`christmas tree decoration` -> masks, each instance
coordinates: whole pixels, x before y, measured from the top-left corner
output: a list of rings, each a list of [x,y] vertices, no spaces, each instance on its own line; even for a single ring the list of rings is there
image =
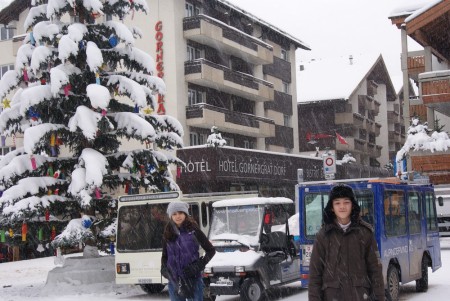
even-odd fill
[[[41,226],[38,230],[38,240],[41,241],[43,240],[43,229]]]
[[[118,40],[116,36],[115,35],[111,35],[109,38],[109,43],[111,46],[112,47],[116,47],[118,43]]]
[[[70,91],[71,91],[72,87],[70,83],[64,86],[64,94],[66,98],[68,96]]]
[[[0,241],[1,243],[5,243],[6,241],[5,235],[5,231],[4,229],[0,229]]]
[[[49,10],[46,1],[33,1],[25,22],[27,37],[17,51],[15,69],[18,74],[16,81],[0,78],[0,99],[4,100],[3,107],[7,108],[12,105],[5,99],[7,95],[13,97],[15,110],[3,110],[0,114],[0,134],[23,137],[23,151],[11,152],[7,161],[2,161],[0,173],[8,176],[0,177],[0,186],[4,188],[5,193],[2,198],[2,210],[8,208],[9,214],[0,213],[0,221],[18,230],[24,220],[33,232],[42,227],[51,227],[51,248],[95,243],[100,246],[99,233],[105,225],[110,225],[117,214],[110,201],[118,198],[115,194],[118,188],[125,186],[126,193],[139,193],[140,189],[155,192],[179,189],[169,168],[184,165],[175,155],[165,154],[182,147],[183,127],[174,117],[153,114],[156,99],[162,96],[161,79],[157,77],[156,64],[150,55],[136,47],[137,36],[133,30],[116,20],[130,17],[129,11],[149,12],[146,1],[125,1],[101,1],[93,6],[91,1],[60,1]],[[95,220],[95,227],[71,227],[50,221],[50,211],[57,216],[81,216],[88,211]],[[112,21],[98,22],[92,19],[104,14],[112,15]],[[15,168],[15,163],[26,157],[24,168]],[[43,216],[45,211],[43,225],[35,225],[36,216]],[[33,200],[33,206],[20,206],[28,199]],[[64,157],[58,155],[64,142]],[[146,171],[149,162],[153,165],[150,173]],[[78,217],[70,221],[79,225]],[[70,21],[72,16],[77,17],[77,22]],[[19,194],[12,191],[24,191],[26,195]],[[13,176],[9,176],[11,169],[15,171]],[[130,151],[129,145],[137,146]],[[141,115],[140,108],[146,108]]]
[[[30,81],[29,80],[28,73],[26,68],[24,68],[23,71],[23,80],[26,82]]]
[[[9,237],[12,239],[14,235],[12,228],[10,228],[9,231]]]
[[[32,170],[36,170],[37,168],[36,160],[34,156],[32,155],[30,155],[30,158]]]
[[[31,31],[29,34],[30,44],[34,46],[35,46],[36,43],[33,32]]]
[[[5,98],[5,100],[4,98],[2,102],[3,106],[3,110],[4,109],[12,107],[10,105],[11,101],[9,99]]]
[[[101,198],[101,194],[99,189],[98,188],[97,186],[95,189],[95,196],[98,200],[99,199]]]
[[[22,241],[26,241],[27,234],[28,228],[27,223],[25,222],[23,222],[21,232]]]
[[[143,109],[143,112],[148,115],[151,115],[149,114],[153,113],[153,109],[150,107],[145,107],[147,108]]]
[[[90,228],[92,224],[92,221],[90,217],[85,215],[81,217],[81,223],[84,228]]]

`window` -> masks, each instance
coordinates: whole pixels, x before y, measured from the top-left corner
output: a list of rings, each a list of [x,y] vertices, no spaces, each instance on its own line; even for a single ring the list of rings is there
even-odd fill
[[[289,61],[289,54],[287,50],[283,49],[281,49],[281,58],[286,61]]]
[[[290,87],[289,83],[283,81],[282,84],[282,92],[288,94],[290,94]]]
[[[17,148],[14,146],[10,146],[12,147],[4,146],[6,147],[1,147],[1,151],[0,155],[3,156],[4,156],[8,153],[15,150]]]
[[[426,210],[427,230],[435,231],[438,229],[437,224],[434,195],[431,193],[426,193],[425,200]]]
[[[242,141],[244,142],[244,148],[247,149],[254,149],[254,142],[252,141],[246,140]]]
[[[421,222],[420,198],[418,193],[416,192],[410,192],[408,195],[408,218],[409,230],[410,234],[416,234],[421,232],[421,225],[420,220]]]
[[[10,65],[4,65],[0,67],[0,80],[6,72],[10,70],[14,70],[14,65],[12,64]]]
[[[368,190],[356,190],[355,192],[357,200],[361,210],[361,218],[368,223],[372,225],[374,225],[374,199],[372,191]]]
[[[194,5],[190,3],[186,3],[185,8],[185,16],[188,17],[192,17],[196,15],[200,14],[200,10],[199,8],[194,6]]]
[[[206,143],[205,135],[200,134],[196,132],[191,132],[190,135],[190,146],[202,145]]]
[[[1,38],[2,41],[12,39],[14,35],[14,32],[15,28],[8,28],[4,26],[1,28],[0,34]]]
[[[328,191],[325,192],[311,193],[306,194],[304,202],[305,206],[305,223],[304,227],[307,239],[314,239],[316,234],[320,229],[322,225],[322,213],[326,203],[328,202]]]
[[[186,56],[187,61],[191,61],[199,59],[202,57],[201,54],[201,50],[191,46],[187,46],[187,58]]]
[[[385,223],[385,232],[387,236],[397,236],[406,234],[405,210],[405,206],[404,195],[403,191],[385,191],[384,197]]]
[[[223,136],[223,138],[226,142],[226,146],[229,146],[234,147],[234,139],[230,138],[224,138]]]
[[[193,89],[188,89],[188,105],[190,106],[201,103],[205,103],[205,92],[203,92]]]
[[[104,16],[106,22],[107,21],[111,21],[112,19],[112,15],[111,14],[107,14]]]
[[[283,115],[284,126],[289,127],[291,126],[291,116],[289,115]]]

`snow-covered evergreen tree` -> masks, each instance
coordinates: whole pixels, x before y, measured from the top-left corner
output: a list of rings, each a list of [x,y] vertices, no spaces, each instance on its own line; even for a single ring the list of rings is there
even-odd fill
[[[396,159],[397,162],[401,161],[409,152],[411,150],[416,151],[420,150],[433,152],[438,151],[447,151],[450,146],[450,140],[446,132],[442,131],[434,131],[428,130],[428,123],[421,123],[417,117],[412,117],[411,124],[407,132],[408,135],[406,139],[405,143],[401,149],[397,152]],[[428,134],[432,132],[431,135]]]
[[[213,126],[211,129],[211,134],[208,136],[206,145],[209,147],[216,147],[214,148],[220,147],[226,145],[226,143],[225,139],[222,138],[221,134],[216,126]]]
[[[90,230],[92,222],[96,229],[113,229],[115,201],[114,190],[119,189],[121,194],[141,191],[152,192],[178,190],[169,168],[170,164],[183,165],[181,161],[167,151],[182,146],[183,129],[178,120],[169,116],[153,114],[157,94],[165,94],[165,83],[155,75],[154,58],[134,46],[135,39],[141,35],[139,29],[126,27],[120,20],[137,11],[146,12],[148,8],[146,0],[34,0],[24,24],[27,34],[23,44],[18,50],[15,68],[4,75],[0,83],[0,99],[5,99],[9,93],[14,93],[9,108],[5,108],[0,117],[0,131],[5,135],[24,134],[24,147],[10,153],[0,162],[0,187],[3,193],[0,199],[0,208],[4,223],[11,227],[38,220],[45,221],[50,216],[60,217],[69,216],[75,217],[63,233],[56,235],[53,246],[72,245],[96,238],[99,232]],[[122,138],[139,140],[142,144],[142,148],[130,152],[120,151]],[[103,14],[113,15],[118,21],[103,21]],[[71,15],[75,22],[65,23],[61,17]]]

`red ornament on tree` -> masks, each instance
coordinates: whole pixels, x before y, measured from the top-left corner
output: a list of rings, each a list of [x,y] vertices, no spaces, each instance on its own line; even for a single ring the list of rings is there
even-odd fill
[[[51,237],[52,242],[54,240],[56,236],[56,231],[55,226],[52,226]]]
[[[49,210],[46,210],[45,215],[45,221],[49,221],[50,215],[50,214]]]
[[[22,228],[22,241],[26,241],[27,229],[28,231],[27,227],[27,224],[24,222],[23,221]]]

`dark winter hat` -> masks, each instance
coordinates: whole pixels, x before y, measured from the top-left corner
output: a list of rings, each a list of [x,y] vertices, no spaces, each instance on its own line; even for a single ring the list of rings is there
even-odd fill
[[[332,209],[333,207],[333,200],[337,198],[349,198],[352,203],[352,211],[350,216],[351,222],[357,222],[359,218],[360,212],[360,207],[357,202],[355,196],[353,189],[349,186],[341,183],[337,185],[332,188],[329,194],[329,199],[323,213],[323,221],[326,225],[334,222],[336,216]]]
[[[189,207],[187,203],[179,201],[175,201],[168,204],[167,213],[170,218],[175,212],[183,212],[187,215],[189,215],[188,208],[189,210]]]

